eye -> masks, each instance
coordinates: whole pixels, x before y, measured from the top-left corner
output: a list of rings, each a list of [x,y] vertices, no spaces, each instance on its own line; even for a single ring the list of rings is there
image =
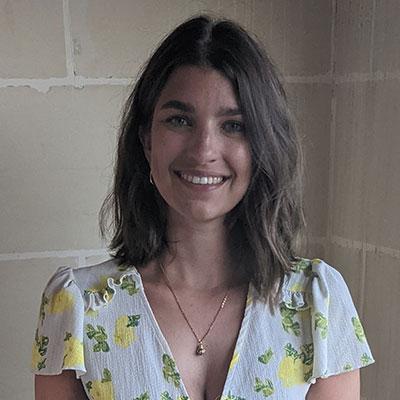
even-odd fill
[[[225,121],[223,125],[223,129],[228,133],[240,134],[244,134],[245,130],[244,128],[244,124],[240,121]]]
[[[165,121],[167,124],[173,127],[178,127],[191,126],[191,123],[189,119],[183,116],[175,115],[167,118]]]

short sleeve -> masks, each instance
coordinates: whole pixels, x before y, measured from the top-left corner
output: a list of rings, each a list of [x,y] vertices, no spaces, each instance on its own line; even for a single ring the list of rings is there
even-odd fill
[[[83,335],[84,304],[81,292],[76,283],[72,269],[67,267],[60,267],[50,279],[42,295],[38,322],[32,349],[32,360],[31,369],[33,373],[40,375],[58,375],[64,370],[76,370],[77,378],[86,372],[84,362]]]
[[[339,272],[321,260],[312,260],[313,277],[311,283],[311,295],[312,301],[311,316],[314,353],[313,372],[310,382],[315,384],[316,378],[323,378],[364,367],[374,362],[366,337],[348,288],[343,278]]]

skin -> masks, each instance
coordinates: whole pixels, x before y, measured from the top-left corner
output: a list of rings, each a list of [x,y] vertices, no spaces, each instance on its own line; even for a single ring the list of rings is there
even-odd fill
[[[191,400],[213,400],[221,394],[243,316],[248,282],[233,266],[229,255],[224,216],[238,204],[247,190],[251,175],[251,157],[239,107],[230,83],[216,71],[189,66],[179,68],[171,75],[156,104],[151,129],[142,139],[145,153],[151,167],[154,184],[168,205],[168,237],[172,245],[169,253],[163,255],[162,262],[167,271],[168,279],[185,310],[186,315],[197,332],[205,332],[228,288],[230,296],[214,327],[207,339],[207,357],[195,356],[193,350],[194,337],[184,321],[166,284],[157,262],[153,261],[140,270],[147,297],[161,329],[169,344]],[[359,373],[355,371],[324,379],[319,379],[310,389],[307,400],[359,400]],[[81,383],[72,371],[65,371],[59,376],[36,376],[36,400],[56,399],[86,399]],[[186,182],[179,176],[179,172],[189,175],[223,176],[227,178],[221,184],[214,187],[196,185]]]

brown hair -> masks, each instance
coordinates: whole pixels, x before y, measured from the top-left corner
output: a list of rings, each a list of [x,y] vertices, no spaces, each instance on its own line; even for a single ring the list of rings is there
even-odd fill
[[[241,108],[253,163],[252,179],[245,195],[236,207],[228,213],[225,219],[234,257],[245,271],[249,280],[265,299],[273,299],[282,287],[285,274],[291,269],[295,256],[296,247],[304,225],[301,184],[302,170],[302,157],[300,147],[287,104],[286,96],[275,67],[261,46],[240,25],[228,20],[214,20],[208,16],[200,16],[191,19],[178,26],[160,45],[148,61],[125,106],[120,131],[113,189],[106,198],[100,211],[100,225],[102,236],[111,230],[112,238],[109,248],[120,264],[142,266],[161,255],[168,247],[168,239],[166,235],[166,204],[149,180],[150,169],[141,144],[141,136],[149,131],[156,102],[171,73],[180,66],[193,65],[215,69],[231,82]]]

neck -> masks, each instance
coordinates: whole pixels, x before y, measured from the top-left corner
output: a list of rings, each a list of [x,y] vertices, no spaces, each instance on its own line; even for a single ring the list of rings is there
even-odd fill
[[[197,289],[225,288],[239,284],[242,280],[233,263],[230,257],[227,231],[221,219],[207,223],[198,224],[188,223],[169,223],[167,232],[170,245],[170,251],[161,258],[162,263],[170,281],[176,287],[183,287]]]

